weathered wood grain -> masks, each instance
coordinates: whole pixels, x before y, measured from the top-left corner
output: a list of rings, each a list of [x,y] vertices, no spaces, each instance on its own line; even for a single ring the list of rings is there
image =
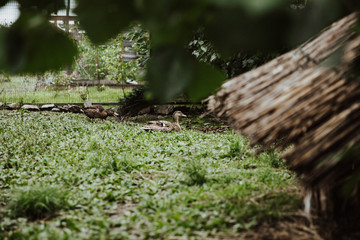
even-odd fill
[[[291,168],[296,171],[306,189],[313,193],[313,209],[330,213],[344,209],[343,204],[350,203],[360,207],[360,193],[354,195],[350,202],[348,197],[333,198],[337,193],[348,186],[350,179],[360,174],[360,157],[350,153],[360,147],[360,85],[359,76],[353,75],[351,69],[354,62],[360,55],[360,37],[355,37],[354,28],[359,13],[354,13],[333,24],[323,31],[316,37],[297,48],[269,62],[258,68],[227,81],[216,94],[208,98],[208,110],[218,117],[228,120],[233,128],[249,138],[252,145],[262,144],[263,149],[272,146],[276,143],[278,147],[285,149],[283,156]],[[343,58],[334,65],[327,65],[328,60],[340,53]],[[293,146],[287,149],[289,145]]]

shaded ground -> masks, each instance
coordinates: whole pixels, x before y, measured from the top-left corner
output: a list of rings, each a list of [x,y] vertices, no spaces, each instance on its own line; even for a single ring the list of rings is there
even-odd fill
[[[210,237],[208,236],[200,237],[202,236],[197,236],[196,239],[201,239],[216,240],[218,239],[231,240],[241,239],[246,240],[324,240],[330,238],[324,238],[318,234],[319,227],[311,223],[300,209],[297,215],[289,216],[289,218],[271,223],[271,224],[266,222],[262,223],[257,226],[252,230],[248,230],[240,232],[236,234],[228,234],[220,233]],[[110,218],[114,220],[118,217],[124,215],[128,211],[137,206],[134,204],[122,204],[110,214]],[[187,238],[174,236],[168,239],[189,239]],[[111,231],[115,233],[119,229],[115,228]],[[343,238],[346,239],[359,239],[357,238]]]
[[[323,238],[319,236],[316,230],[315,226],[310,224],[307,219],[301,216],[297,216],[290,220],[286,220],[277,222],[272,224],[265,223],[260,225],[255,231],[250,231],[243,234],[242,238],[248,240],[252,239],[267,240],[322,240]]]

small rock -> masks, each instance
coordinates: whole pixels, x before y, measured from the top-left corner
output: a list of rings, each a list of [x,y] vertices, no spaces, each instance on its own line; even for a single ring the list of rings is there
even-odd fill
[[[20,108],[22,109],[30,111],[39,111],[40,110],[38,106],[34,105],[24,105]]]
[[[61,110],[60,109],[55,107],[56,108],[52,108],[51,111],[54,112],[61,112]]]
[[[159,106],[154,110],[156,114],[167,115],[171,114],[174,110],[174,107],[171,105],[161,105]]]
[[[15,110],[20,108],[20,104],[18,103],[12,103],[7,105],[7,109],[11,110]]]
[[[40,109],[45,111],[48,110],[53,110],[51,109],[56,108],[56,105],[54,104],[44,104],[46,105],[42,105]]]

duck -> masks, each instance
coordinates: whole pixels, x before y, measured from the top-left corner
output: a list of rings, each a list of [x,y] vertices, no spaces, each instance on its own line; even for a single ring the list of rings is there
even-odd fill
[[[72,112],[73,113],[81,113],[81,108],[79,106],[75,105],[71,105],[69,106],[68,107],[68,111]]]
[[[108,116],[107,112],[104,110],[101,111],[101,110],[94,108],[87,108],[89,109],[84,109],[83,112],[85,115],[91,119],[93,119],[97,118],[105,120]]]
[[[84,106],[84,108],[85,110],[90,109],[98,109],[100,111],[105,111],[104,107],[100,105],[87,105],[89,106]]]
[[[173,122],[166,121],[162,120],[154,121],[149,121],[147,125],[141,128],[142,129],[148,131],[154,131],[169,132],[176,131],[174,132],[179,132],[182,130],[180,125],[179,122],[179,118],[182,117],[188,117],[180,111],[175,111],[172,116],[173,118]]]
[[[109,116],[114,116],[118,115],[111,109],[105,109],[100,105],[92,105],[82,109],[82,110],[85,115],[91,119],[98,118],[104,120]]]

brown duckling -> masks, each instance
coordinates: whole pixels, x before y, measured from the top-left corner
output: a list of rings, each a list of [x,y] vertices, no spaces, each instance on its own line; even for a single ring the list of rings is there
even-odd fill
[[[175,111],[172,116],[173,118],[173,122],[166,121],[162,120],[156,121],[149,121],[147,125],[141,128],[142,129],[149,131],[156,131],[169,132],[173,131],[180,132],[181,130],[181,128],[179,122],[179,118],[182,117],[187,117],[180,111]]]

